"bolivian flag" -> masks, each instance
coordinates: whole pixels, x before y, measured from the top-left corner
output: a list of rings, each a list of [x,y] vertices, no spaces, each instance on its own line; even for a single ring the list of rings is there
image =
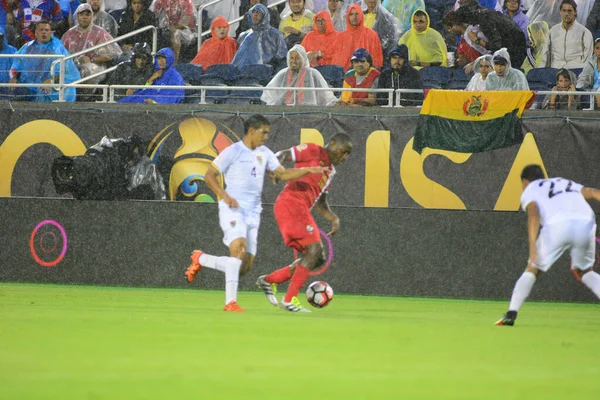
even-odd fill
[[[530,91],[486,91],[480,92],[444,90],[430,90],[424,102],[420,114],[414,139],[413,149],[420,153],[426,147],[466,153],[482,152],[510,146],[522,142],[523,134],[520,118],[525,107],[534,94]]]

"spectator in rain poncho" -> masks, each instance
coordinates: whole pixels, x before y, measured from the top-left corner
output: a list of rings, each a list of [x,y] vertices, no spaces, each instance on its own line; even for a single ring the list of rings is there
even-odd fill
[[[397,30],[398,21],[394,15],[383,7],[380,0],[361,0],[360,3],[365,17],[364,24],[366,27],[370,28],[378,34],[384,54],[384,58],[387,58],[387,55],[392,48],[396,45],[399,38],[399,34]]]
[[[237,42],[232,38],[228,36],[230,27],[229,23],[224,18],[219,16],[212,21],[211,26],[212,37],[208,40],[202,43],[202,46],[194,59],[189,63],[200,65],[205,69],[214,64],[228,64],[232,61],[237,50]]]
[[[418,10],[413,14],[412,21],[412,28],[401,37],[398,43],[408,45],[410,60],[410,65],[418,69],[429,66],[447,66],[447,46],[443,38],[439,32],[430,27],[430,22],[428,14],[422,10]]]
[[[314,25],[313,32],[308,33],[301,44],[308,53],[309,62],[311,66],[332,64],[334,55],[337,49],[339,34],[334,28],[333,22],[328,11],[323,10],[316,14],[314,18]]]
[[[118,33],[118,27],[117,23],[113,17],[105,11],[104,0],[88,0],[88,4],[90,4],[92,8],[93,16],[93,21],[94,25],[104,28],[113,38],[117,37]]]
[[[9,71],[14,60],[11,58],[0,58],[0,83],[8,83],[10,79]],[[17,49],[14,47],[9,45],[5,36],[2,30],[0,28],[0,54],[3,55],[13,54],[17,53]],[[0,99],[5,95],[9,94],[10,92],[9,88],[5,87],[0,87]]]
[[[283,69],[276,74],[268,84],[267,88],[271,87],[322,88],[328,88],[328,84],[318,71],[310,67],[306,51],[301,45],[294,45],[287,54],[287,63],[288,67]],[[337,99],[331,91],[298,91],[294,92],[290,90],[264,90],[261,99],[268,105],[286,105],[290,104],[318,106],[327,106],[334,105]]]
[[[529,20],[526,15],[523,11],[521,0],[504,0],[503,7],[503,13],[512,19],[521,29],[526,39],[526,45],[529,46],[529,39],[527,31],[527,28],[529,24]]]
[[[14,58],[10,71],[11,83],[53,83],[54,79],[50,74],[50,66],[55,59],[51,58]],[[68,57],[69,53],[61,41],[53,36],[49,21],[41,21],[36,23],[34,32],[36,39],[27,43],[21,47],[17,54],[61,54]],[[32,87],[24,89],[30,97],[31,95],[31,101],[40,102],[50,102],[58,99],[58,92],[48,88],[43,88]],[[68,84],[80,79],[80,74],[72,59],[65,62],[65,77],[64,82]],[[69,88],[64,90],[65,96],[65,101],[74,102],[76,98],[76,92],[75,88]],[[56,68],[55,73],[58,77],[58,68]]]
[[[426,6],[424,0],[384,0],[382,4],[384,8],[391,12],[399,21],[399,26],[398,35],[400,36],[412,28],[412,17],[415,11],[420,10],[425,10]]]
[[[346,17],[347,9],[349,5],[353,4],[353,0],[328,0],[327,5],[327,10],[330,15],[334,25],[334,29],[339,32],[343,32],[346,28]]]
[[[151,48],[149,44],[145,43],[138,43],[133,47],[131,60],[120,63],[110,77],[107,84],[112,85],[145,85],[154,72],[154,66],[152,60]],[[136,91],[133,89],[115,89],[115,99],[119,99],[123,97],[132,95]]]
[[[526,75],[531,69],[542,66],[542,53],[549,30],[548,24],[544,21],[539,21],[530,24],[527,29],[529,40],[529,46],[527,50],[527,56],[522,65],[521,68]]]
[[[546,95],[542,104],[542,108],[547,109],[575,110],[580,108],[579,96],[571,94],[568,95],[560,93],[567,91],[575,92],[576,90],[575,86],[577,82],[577,78],[574,72],[564,68],[562,68],[557,71],[556,76],[557,80],[556,84],[552,89],[552,94]]]
[[[209,20],[213,20],[219,16],[223,17],[227,21],[231,21],[240,17],[240,1],[236,0],[223,0],[205,8],[207,12]],[[229,36],[234,37],[235,33],[239,26],[239,22],[231,23],[230,29]],[[197,1],[193,3],[196,7],[197,4],[208,3],[208,1]],[[193,12],[195,13],[195,7]]]
[[[243,16],[243,18],[240,22],[238,27],[236,31],[236,36],[239,37],[241,33],[251,28],[249,23],[250,15],[249,11],[245,11],[247,12]],[[270,25],[275,28],[279,30],[280,19],[281,19],[276,7],[267,8],[270,15]],[[255,5],[260,3],[267,6],[268,2],[267,0],[249,0],[250,8]]]
[[[177,64],[182,46],[191,44],[194,38],[194,32],[196,28],[194,21],[194,7],[191,0],[155,0],[151,7],[153,12],[157,15],[160,29],[167,29],[169,33],[171,45],[175,56],[175,64]],[[220,3],[228,3],[228,1],[223,1]]]
[[[550,27],[561,22],[560,9],[561,0],[536,0],[528,10],[527,15],[530,23],[541,21],[546,21]],[[585,25],[589,14],[594,4],[594,0],[577,0],[577,7],[578,11],[577,20],[580,24]]]
[[[241,68],[246,65],[259,64],[269,64],[273,65],[275,69],[285,60],[287,53],[284,36],[279,30],[270,26],[269,15],[267,7],[262,4],[257,4],[249,10],[248,21],[252,28],[242,33],[238,39],[239,49],[231,63]]]
[[[185,86],[184,80],[174,67],[175,56],[173,50],[169,48],[164,48],[156,53],[155,58],[154,67],[156,72],[148,79],[147,85],[152,85],[152,88],[141,90],[132,95],[118,101],[122,103],[153,103],[168,104],[179,103],[183,100],[184,94],[184,89],[166,89],[154,88],[158,86]]]
[[[306,35],[313,30],[313,25],[314,13],[305,6],[305,0],[288,0],[286,4],[290,5],[291,13],[281,19],[279,29],[284,35],[287,47],[290,48],[296,44],[300,44]]]
[[[364,26],[364,14],[359,4],[353,4],[347,8],[346,19],[346,30],[339,35],[338,42],[339,43],[338,50],[334,57],[333,64],[340,65],[346,71],[350,68],[352,55],[356,49],[361,48],[366,49],[372,58],[372,65],[378,68],[382,68],[384,62],[382,49],[380,40],[376,32],[371,29]]]
[[[493,61],[494,71],[487,76],[486,83],[486,90],[508,91],[511,90],[529,90],[528,83],[524,74],[517,69],[511,67],[511,63],[510,56],[506,48],[502,48],[493,54]]]
[[[475,60],[473,68],[475,72],[474,76],[470,80],[466,88],[467,91],[486,91],[486,82],[488,75],[492,72],[493,68],[493,64],[492,55],[483,55]]]

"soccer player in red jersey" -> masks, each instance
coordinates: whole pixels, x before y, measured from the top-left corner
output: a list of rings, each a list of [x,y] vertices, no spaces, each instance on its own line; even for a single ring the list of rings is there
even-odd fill
[[[311,174],[287,183],[275,202],[274,214],[286,246],[294,248],[303,255],[290,265],[258,278],[257,284],[264,292],[270,303],[276,306],[278,301],[275,295],[276,285],[291,279],[287,292],[279,304],[282,309],[293,312],[311,312],[300,304],[297,295],[310,276],[310,271],[319,268],[326,260],[318,228],[310,210],[315,207],[319,214],[333,224],[329,236],[334,235],[339,228],[340,222],[338,216],[332,212],[327,201],[328,190],[332,179],[336,172],[335,167],[347,160],[352,150],[351,138],[345,133],[338,133],[332,137],[326,147],[313,144],[301,144],[289,149],[277,153],[280,162],[295,162],[295,168],[317,166],[329,167],[328,171],[321,174]]]

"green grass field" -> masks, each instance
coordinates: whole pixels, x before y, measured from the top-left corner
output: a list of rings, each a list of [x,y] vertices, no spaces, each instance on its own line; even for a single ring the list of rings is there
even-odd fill
[[[492,326],[505,310],[507,302],[424,299],[337,295],[330,307],[307,314],[286,313],[268,304],[261,292],[242,292],[238,298],[246,313],[221,312],[224,293],[210,291],[69,286],[2,283],[0,287],[0,399],[379,399],[597,399],[600,395],[600,306],[594,305],[551,303],[526,303],[514,328]]]

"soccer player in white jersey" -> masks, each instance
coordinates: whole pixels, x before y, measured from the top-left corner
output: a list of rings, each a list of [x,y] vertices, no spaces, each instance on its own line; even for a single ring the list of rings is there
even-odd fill
[[[600,190],[586,187],[564,178],[545,178],[542,168],[538,165],[528,165],[523,169],[521,176],[523,191],[521,198],[522,209],[528,212],[528,226],[529,260],[525,271],[516,282],[507,313],[495,324],[499,326],[513,326],[520,308],[530,293],[540,271],[546,272],[565,251],[569,249],[573,268],[581,278],[582,282],[600,299],[600,275],[592,270],[595,261],[596,233],[595,214],[586,200],[593,199],[600,202]]]
[[[327,170],[327,167],[286,168],[282,166],[273,152],[265,146],[270,130],[270,123],[264,116],[257,114],[250,117],[244,124],[245,134],[243,140],[228,147],[216,157],[205,176],[206,185],[219,197],[219,221],[224,234],[223,243],[229,247],[230,255],[221,257],[210,255],[198,250],[193,251],[191,258],[192,262],[186,272],[187,281],[191,283],[203,266],[225,272],[225,311],[240,312],[244,311],[237,303],[237,293],[239,277],[250,270],[257,250],[257,238],[262,208],[261,199],[266,169],[282,180],[293,180],[311,173],[320,174]],[[223,175],[226,188],[222,187],[219,181],[219,175]]]

